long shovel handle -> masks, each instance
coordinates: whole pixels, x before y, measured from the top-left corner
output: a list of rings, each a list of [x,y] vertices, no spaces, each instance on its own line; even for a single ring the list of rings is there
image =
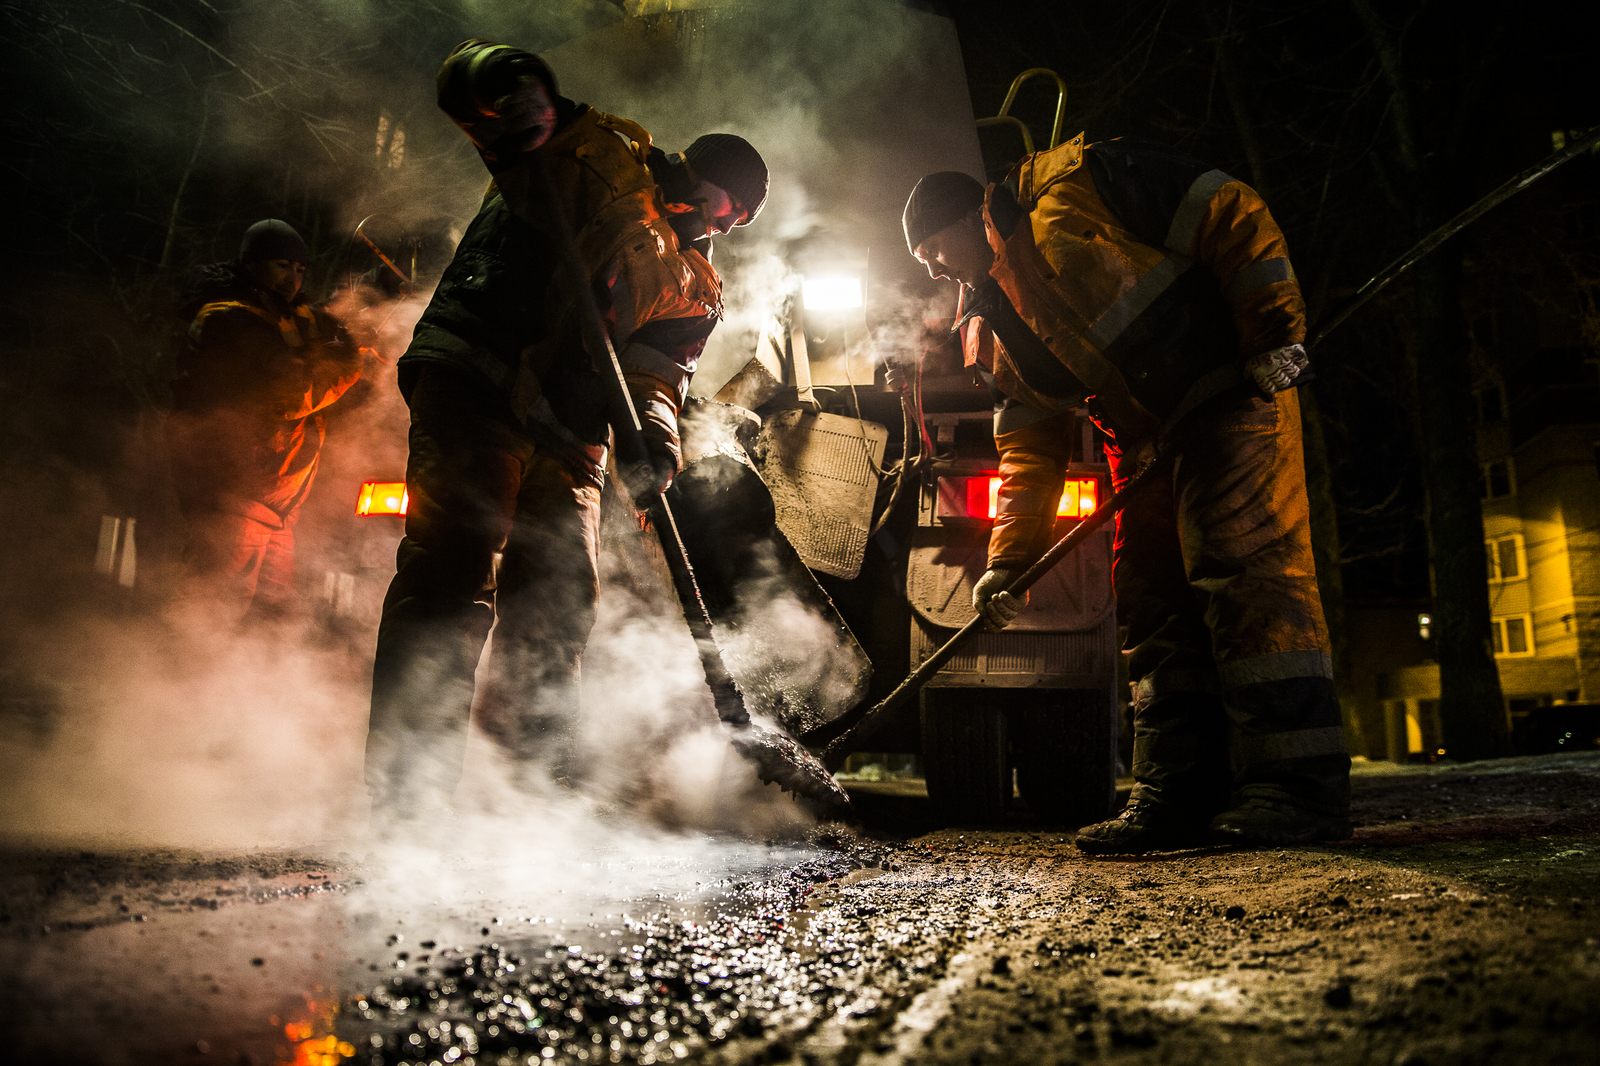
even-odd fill
[[[1600,147],[1599,128],[1510,179],[1422,239],[1361,287],[1354,296],[1322,323],[1305,344],[1311,349],[1391,281],[1440,244],[1493,207],[1532,184],[1577,155]],[[823,757],[828,766],[835,766],[886,718],[904,705],[982,626],[981,616],[962,627],[880,702],[872,707],[853,725],[827,745]],[[1126,507],[1134,492],[1152,479],[1164,460],[1179,450],[1179,442],[1162,439],[1157,455],[1096,512],[1054,545],[1042,558],[1009,585],[1005,592],[1022,593],[1067,554],[1079,546],[1092,530]],[[1245,383],[1228,382],[1194,406],[1210,405],[1222,394]],[[1174,432],[1180,426],[1193,427],[1192,408],[1174,417]]]
[[[867,711],[855,724],[827,745],[823,757],[825,765],[834,767],[885,719],[900,709],[977,633],[984,629],[984,620],[978,615],[963,626],[927,658],[886,697]],[[1094,532],[1127,506],[1140,489],[1154,479],[1156,468],[1162,463],[1157,459],[1149,463],[1108,499],[1104,505],[1082,521],[1058,541],[1037,561],[1008,585],[1005,591],[1014,595],[1024,593],[1062,559],[1080,546]]]
[[[501,172],[502,191],[518,177],[525,178],[527,200],[542,207],[548,231],[557,244],[561,266],[577,301],[581,329],[607,392],[619,464],[645,461],[648,457],[641,424],[622,368],[579,253],[572,229],[556,198],[540,157],[533,156],[511,171]],[[714,640],[711,620],[669,502],[658,492],[647,508],[651,524],[661,545],[672,581],[695,645],[719,718],[726,723],[742,726],[750,721],[746,704]]]
[[[713,637],[713,627],[671,507],[659,492],[649,504],[650,523],[661,545],[680,605],[692,636],[719,719],[729,728],[729,740],[736,751],[756,768],[759,777],[795,793],[822,819],[843,819],[851,810],[848,794],[814,756],[780,728],[755,723]],[[570,226],[551,187],[541,159],[535,156],[499,175],[502,193],[514,209],[519,195],[525,205],[531,195],[544,210],[545,220],[525,219],[536,226],[547,220],[546,230],[556,241],[563,270],[576,296],[581,323],[589,349],[603,366],[596,367],[606,386],[619,462],[635,462],[648,459],[642,429],[620,362],[607,330]]]

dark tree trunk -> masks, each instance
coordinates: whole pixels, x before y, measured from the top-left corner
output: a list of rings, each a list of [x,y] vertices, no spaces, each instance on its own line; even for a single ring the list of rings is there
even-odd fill
[[[1476,759],[1510,754],[1507,716],[1491,647],[1487,568],[1470,389],[1469,349],[1459,287],[1460,249],[1450,241],[1413,266],[1418,422],[1434,588],[1435,645],[1440,669],[1440,717],[1447,754],[1455,759]],[[1352,8],[1366,28],[1390,93],[1393,157],[1411,213],[1411,240],[1420,240],[1445,219],[1446,179],[1476,170],[1476,147],[1423,142],[1414,98],[1398,41],[1367,0],[1351,0]],[[1464,98],[1455,107],[1471,106]]]
[[[1235,53],[1234,28],[1235,5],[1229,0],[1219,28],[1216,12],[1208,7],[1206,11],[1207,23],[1215,40],[1216,74],[1228,104],[1235,131],[1250,168],[1250,186],[1270,203],[1264,153],[1252,119],[1248,88],[1240,74]]]
[[[1441,684],[1440,717],[1448,756],[1468,760],[1509,755],[1509,732],[1496,663],[1492,655],[1487,568],[1467,359],[1468,341],[1459,288],[1460,249],[1451,241],[1417,264],[1415,269],[1416,361],[1419,422],[1433,574],[1435,641]]]
[[[1368,744],[1355,712],[1358,702],[1349,669],[1347,633],[1336,500],[1319,406],[1311,387],[1297,391],[1301,402],[1306,483],[1310,505],[1313,548],[1321,603],[1328,628],[1335,679],[1348,743],[1354,753],[1368,754]],[[1206,9],[1207,24],[1215,41],[1215,76],[1220,84],[1233,122],[1233,127],[1250,168],[1251,185],[1264,198],[1268,198],[1265,156],[1250,105],[1249,88],[1239,70],[1235,49],[1235,4],[1228,0],[1220,16],[1214,6]]]

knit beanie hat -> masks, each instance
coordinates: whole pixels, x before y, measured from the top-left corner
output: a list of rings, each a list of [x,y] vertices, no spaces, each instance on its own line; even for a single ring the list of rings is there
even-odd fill
[[[705,135],[694,141],[684,153],[685,160],[699,177],[725,190],[746,214],[744,225],[754,220],[764,204],[769,189],[769,173],[766,164],[756,149],[743,138],[732,134],[717,133]]]
[[[914,254],[917,247],[930,236],[951,225],[983,205],[986,187],[965,173],[945,171],[928,174],[919,181],[911,193],[904,210],[903,225],[909,250]]]
[[[239,258],[242,263],[282,259],[308,264],[310,259],[308,247],[298,233],[285,222],[275,219],[266,219],[253,224],[245,233],[240,247]]]

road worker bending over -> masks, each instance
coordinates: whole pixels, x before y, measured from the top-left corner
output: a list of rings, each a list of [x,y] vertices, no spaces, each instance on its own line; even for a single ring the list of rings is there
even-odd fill
[[[903,213],[907,245],[933,276],[961,283],[964,356],[996,396],[994,429],[1002,482],[986,571],[974,589],[974,606],[993,626],[1004,627],[1020,606],[1003,588],[1047,550],[1071,448],[1071,410],[1084,405],[1107,436],[1114,488],[1122,488],[1178,424],[1176,454],[1117,518],[1113,574],[1134,693],[1134,791],[1115,819],[1079,830],[1077,845],[1090,853],[1137,853],[1215,843],[1278,845],[1349,837],[1349,768],[1313,562],[1296,384],[1306,380],[1304,306],[1282,234],[1257,193],[1228,175],[1157,144],[1120,139],[1085,146],[1081,136],[1027,157],[988,189],[964,173],[931,173],[917,184]]]
[[[474,141],[494,181],[399,362],[399,385],[411,409],[407,528],[382,614],[375,663],[366,770],[378,828],[398,829],[447,810],[461,771],[478,661],[493,623],[494,638],[478,713],[526,786],[551,778],[570,783],[579,662],[595,618],[601,490],[611,438],[605,381],[582,340],[576,293],[568,286],[550,210],[558,204],[574,234],[639,414],[651,460],[623,473],[636,503],[665,488],[680,466],[677,415],[700,354],[721,312],[720,281],[709,261],[711,237],[753,220],[767,196],[768,170],[753,146],[731,133],[701,136],[681,156],[663,153],[640,126],[557,95],[554,75],[537,55],[475,39],[457,46],[438,73],[439,105]],[[524,202],[508,190],[529,187],[521,168],[543,167],[554,192],[551,202]]]

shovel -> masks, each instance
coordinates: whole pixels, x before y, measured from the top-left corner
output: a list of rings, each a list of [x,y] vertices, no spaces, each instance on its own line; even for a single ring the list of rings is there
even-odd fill
[[[1058,541],[1039,560],[1004,589],[1018,597],[1104,523],[1129,505],[1140,489],[1154,481],[1168,459],[1179,451],[1183,440],[1178,428],[1192,426],[1198,421],[1191,417],[1223,396],[1241,396],[1248,390],[1238,367],[1226,367],[1195,389],[1196,399],[1174,412],[1157,442],[1156,455],[1101,507]],[[1510,179],[1423,238],[1371,279],[1325,320],[1305,344],[1309,350],[1410,266],[1500,202],[1521,191],[1575,156],[1600,146],[1599,128]],[[867,709],[857,721],[827,745],[822,758],[827,766],[838,766],[878,725],[905,705],[972,636],[984,627],[981,615],[964,625],[880,702]]]
[[[647,505],[649,524],[658,537],[719,718],[727,730],[731,746],[754,766],[760,779],[794,793],[819,819],[838,820],[850,813],[848,795],[818,759],[783,730],[754,721],[714,639],[712,621],[704,603],[672,509],[662,494],[656,493]],[[534,155],[496,174],[497,185],[516,214],[554,238],[567,279],[577,297],[581,326],[607,392],[619,466],[648,460],[640,422],[570,226],[552,190],[541,159]]]

